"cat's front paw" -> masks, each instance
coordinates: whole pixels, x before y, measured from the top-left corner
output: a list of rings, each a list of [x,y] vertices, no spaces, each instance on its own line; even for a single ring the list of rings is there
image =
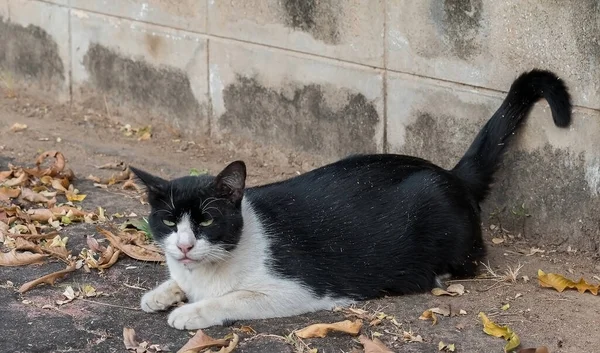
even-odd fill
[[[202,306],[197,303],[193,303],[191,304],[187,304],[176,309],[171,312],[168,318],[168,324],[172,327],[181,330],[187,330],[202,329],[221,324],[216,318],[207,316],[207,312],[202,309]]]
[[[141,307],[144,312],[151,312],[162,311],[167,309],[178,302],[184,299],[186,297],[180,287],[174,282],[164,283],[158,287],[146,293],[141,300]]]

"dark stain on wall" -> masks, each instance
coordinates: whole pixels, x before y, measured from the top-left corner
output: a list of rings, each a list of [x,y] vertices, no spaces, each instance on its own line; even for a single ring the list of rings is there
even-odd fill
[[[585,160],[583,154],[573,155],[566,150],[556,149],[548,145],[541,149],[530,152],[520,150],[519,143],[520,138],[518,133],[508,147],[497,173],[488,198],[483,204],[482,222],[485,228],[492,223],[498,225],[497,217],[490,219],[491,212],[498,212],[502,226],[514,235],[521,233],[530,241],[548,245],[570,245],[578,249],[597,251],[600,247],[600,225],[598,221],[597,211],[600,207],[600,198],[592,196],[585,177]],[[481,120],[474,121],[448,116],[436,116],[424,111],[416,111],[417,120],[413,124],[406,126],[405,144],[399,152],[428,159],[446,169],[451,169],[463,155],[488,118],[483,115]],[[524,203],[530,216],[525,219],[518,215],[520,206]],[[482,112],[488,108],[481,107]]]
[[[524,237],[531,241],[565,247],[569,245],[578,249],[598,251],[600,244],[600,226],[597,212],[600,208],[600,198],[592,196],[585,177],[585,154],[573,155],[565,150],[556,149],[547,144],[544,148],[532,152],[520,151],[513,147],[505,154],[504,160],[496,176],[496,182],[488,199],[484,205],[485,216],[484,223],[488,225],[490,212],[500,211],[500,218],[503,227],[509,230],[514,234],[523,233]],[[519,209],[523,202],[530,217],[524,219],[519,215]],[[497,222],[495,217],[491,222]]]
[[[324,96],[325,88],[318,85],[310,85],[294,88],[292,94],[284,94],[261,85],[253,78],[238,76],[236,82],[225,87],[223,93],[226,112],[218,120],[219,127],[234,133],[250,138],[301,149],[308,152],[315,152],[325,156],[342,157],[352,153],[377,152],[376,135],[377,126],[380,122],[380,118],[373,103],[367,100],[365,96],[359,93],[350,93],[336,90],[335,95],[344,102],[336,108],[329,106]]]
[[[90,84],[94,90],[99,90],[108,96],[112,102],[120,106],[136,109],[136,113],[147,114],[153,117],[158,117],[181,128],[184,135],[188,129],[197,132],[208,132],[208,121],[205,111],[194,96],[187,74],[183,70],[165,66],[156,67],[142,60],[135,60],[122,56],[115,51],[99,44],[91,44],[84,58],[84,64],[90,76]]]
[[[416,156],[427,159],[445,168],[452,168],[459,160],[465,152],[481,127],[485,122],[485,118],[479,122],[481,123],[465,124],[463,120],[455,118],[451,116],[442,116],[436,117],[426,112],[416,112],[417,119],[413,124],[406,126],[405,143],[401,152],[405,154]]]
[[[0,68],[4,71],[9,72],[20,78],[34,83],[44,90],[50,91],[58,89],[63,89],[65,85],[65,70],[63,62],[59,54],[58,46],[56,42],[46,31],[39,27],[31,25],[25,27],[0,19]]]
[[[451,47],[453,53],[459,58],[465,60],[479,53],[481,46],[479,35],[481,27],[483,2],[482,0],[440,0],[431,2],[431,14],[438,31],[443,38],[443,42],[448,43]]]
[[[339,44],[339,39],[338,18],[341,4],[334,0],[283,0],[282,4],[285,15],[284,19],[287,26],[299,30],[309,33],[316,39],[320,40],[328,44]]]

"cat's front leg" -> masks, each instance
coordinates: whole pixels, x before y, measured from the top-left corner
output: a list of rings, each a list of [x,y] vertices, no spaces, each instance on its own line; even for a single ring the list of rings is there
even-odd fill
[[[183,291],[176,282],[175,280],[169,279],[144,295],[141,300],[141,308],[146,312],[155,312],[164,310],[185,299],[185,295]]]
[[[330,300],[321,300],[308,295],[303,297],[277,292],[262,293],[250,291],[234,291],[220,297],[203,300],[182,306],[172,311],[168,318],[168,324],[172,327],[183,330],[201,329],[217,325],[221,325],[225,322],[235,320],[247,320],[291,316],[313,311],[333,308],[336,304]]]
[[[273,307],[279,300],[275,297],[262,293],[247,291],[235,291],[220,297],[203,300],[182,306],[172,311],[168,318],[168,324],[172,327],[182,330],[203,329],[211,326],[220,325],[229,320],[250,319],[258,319],[272,316]]]

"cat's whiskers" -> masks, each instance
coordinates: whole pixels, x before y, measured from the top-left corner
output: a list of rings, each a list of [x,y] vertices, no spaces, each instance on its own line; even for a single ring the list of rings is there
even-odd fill
[[[222,217],[223,215],[223,214],[221,210],[215,207],[209,207],[207,208],[206,208],[202,210],[202,214],[208,214],[212,216],[208,210],[213,209],[217,211],[221,214]]]

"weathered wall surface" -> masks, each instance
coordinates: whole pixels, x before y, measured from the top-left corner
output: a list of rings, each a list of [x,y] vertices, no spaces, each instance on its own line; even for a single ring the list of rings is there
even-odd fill
[[[519,72],[536,67],[552,69],[567,81],[577,106],[573,126],[567,130],[553,127],[546,103],[541,101],[505,158],[495,189],[485,207],[488,213],[499,212],[503,227],[549,243],[598,250],[600,241],[600,2],[593,0],[421,0],[336,1],[332,0],[224,0],[138,0],[116,1],[82,0],[0,0],[0,66],[4,83],[12,80],[57,100],[100,105],[108,104],[123,113],[165,122],[190,138],[220,137],[232,134],[325,155],[332,159],[358,152],[396,152],[422,156],[449,168],[457,161],[482,125],[501,102],[508,87]],[[523,203],[531,217],[520,216]]]

